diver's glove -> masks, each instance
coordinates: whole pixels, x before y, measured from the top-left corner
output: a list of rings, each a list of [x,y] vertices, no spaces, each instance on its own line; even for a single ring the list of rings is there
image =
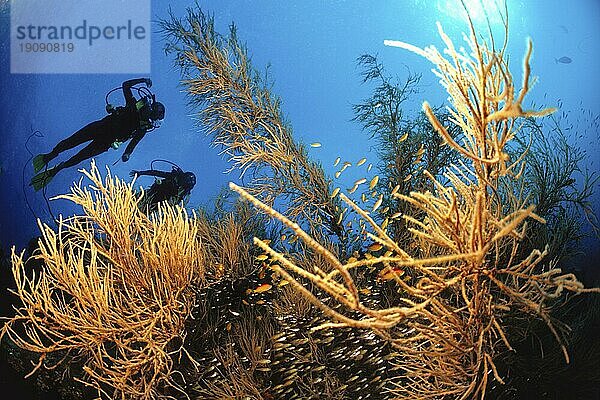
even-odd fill
[[[152,87],[152,80],[150,78],[146,78],[145,83],[148,88]]]
[[[135,170],[131,170],[129,174],[131,178],[132,177],[136,177],[138,175],[139,171]]]

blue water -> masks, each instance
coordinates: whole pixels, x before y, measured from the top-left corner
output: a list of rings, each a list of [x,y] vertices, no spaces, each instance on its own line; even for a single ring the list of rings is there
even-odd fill
[[[282,98],[282,109],[292,126],[297,139],[305,143],[321,142],[322,148],[308,148],[311,156],[322,163],[328,174],[333,177],[335,157],[354,162],[364,156],[376,163],[373,145],[358,124],[352,121],[352,106],[369,95],[370,87],[361,84],[356,58],[364,53],[377,54],[389,72],[405,79],[408,70],[423,74],[420,92],[406,105],[413,110],[419,110],[424,99],[438,106],[447,98],[426,60],[404,50],[382,46],[385,39],[400,40],[422,47],[431,44],[442,47],[435,24],[438,20],[456,42],[465,28],[456,0],[323,1],[306,0],[286,2],[213,0],[199,2],[205,12],[214,13],[217,30],[226,34],[228,24],[235,21],[240,39],[247,43],[255,67],[261,70],[268,64],[274,81],[273,91]],[[28,146],[34,154],[48,151],[59,141],[89,122],[104,117],[104,96],[107,91],[136,75],[102,74],[9,74],[9,1],[0,1],[0,245],[22,249],[38,231],[34,215],[47,223],[53,222],[43,196],[26,186],[32,173],[25,141],[32,129],[41,131],[44,136],[31,139]],[[534,41],[533,74],[541,77],[527,99],[528,103],[555,105],[560,100],[572,123],[588,126],[582,110],[596,116],[600,111],[600,1],[596,0],[509,0],[510,38],[508,50],[516,82],[521,82],[521,64],[528,36]],[[155,24],[152,40],[152,89],[168,110],[162,127],[143,138],[128,163],[116,162],[124,149],[112,150],[95,158],[99,166],[109,165],[114,174],[127,179],[130,169],[146,169],[155,158],[167,159],[196,174],[198,182],[190,199],[189,206],[209,205],[229,181],[240,182],[237,172],[226,175],[228,163],[194,125],[188,105],[179,85],[179,71],[172,67],[172,58],[164,55],[162,38]],[[80,176],[76,169],[90,166],[86,161],[75,168],[62,171],[48,187],[47,196],[65,193]],[[572,138],[588,150],[590,170],[599,171],[598,131],[596,127],[586,131],[583,138]],[[57,200],[49,202],[53,214],[69,215],[77,211],[69,202]],[[365,169],[350,168],[342,176],[340,186],[349,188],[354,180],[365,175]],[[155,20],[168,17],[167,1],[152,1],[152,15]],[[597,241],[587,241],[585,260],[598,256]],[[176,1],[171,6],[175,15],[183,16],[186,7],[194,2]],[[595,212],[600,213],[600,192],[593,199]],[[554,61],[564,56],[572,58],[570,65]],[[152,182],[147,178],[138,182],[147,187]],[[22,177],[25,166],[25,189]]]

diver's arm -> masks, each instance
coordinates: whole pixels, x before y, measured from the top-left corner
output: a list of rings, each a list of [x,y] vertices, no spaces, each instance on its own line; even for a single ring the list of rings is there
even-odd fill
[[[152,176],[162,178],[166,178],[171,174],[168,172],[151,169],[149,170],[135,170],[131,171],[131,175],[135,175],[140,176],[144,175],[148,176]]]
[[[129,158],[134,149],[142,138],[143,138],[146,132],[147,131],[141,130],[137,130],[134,134],[127,146],[122,156],[122,161],[124,162],[128,161]]]
[[[153,84],[149,78],[136,78],[138,79],[133,79],[122,82],[122,88],[125,100],[127,105],[134,104],[136,101],[131,89],[134,86],[138,84],[145,83],[149,87]]]

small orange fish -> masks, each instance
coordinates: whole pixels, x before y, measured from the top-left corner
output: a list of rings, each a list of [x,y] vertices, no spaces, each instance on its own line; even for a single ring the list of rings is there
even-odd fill
[[[388,281],[400,276],[404,275],[405,271],[404,270],[397,267],[393,268],[392,267],[388,267],[384,269],[378,274],[378,279],[384,281]]]
[[[270,290],[272,287],[272,285],[267,283],[263,283],[256,288],[251,291],[254,293],[261,293]]]
[[[370,251],[378,251],[382,249],[383,247],[383,245],[379,243],[375,242],[368,246],[367,249]]]

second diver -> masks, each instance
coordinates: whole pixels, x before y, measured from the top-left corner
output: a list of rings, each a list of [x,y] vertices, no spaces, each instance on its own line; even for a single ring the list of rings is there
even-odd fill
[[[154,169],[146,170],[133,170],[129,173],[132,177],[145,175],[154,177],[155,181],[149,188],[144,191],[144,195],[140,204],[143,208],[147,208],[149,212],[157,211],[159,202],[167,202],[173,204],[186,203],[196,182],[196,176],[191,172],[185,172],[179,166],[174,165],[171,171],[163,171]]]

